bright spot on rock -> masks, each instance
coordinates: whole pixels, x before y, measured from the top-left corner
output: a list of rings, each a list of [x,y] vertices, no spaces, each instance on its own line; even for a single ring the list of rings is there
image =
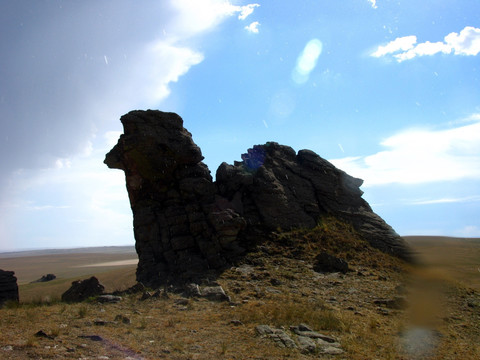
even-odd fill
[[[321,41],[317,39],[311,39],[306,45],[302,52],[299,56],[295,67],[292,73],[292,78],[296,83],[301,84],[305,83],[308,79],[310,74],[316,66],[318,59],[322,52],[323,45]]]

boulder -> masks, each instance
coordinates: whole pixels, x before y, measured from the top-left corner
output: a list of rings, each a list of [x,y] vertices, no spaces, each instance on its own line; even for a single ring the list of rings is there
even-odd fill
[[[0,308],[6,301],[12,301],[19,302],[19,294],[18,290],[17,279],[14,275],[14,271],[5,271],[0,269]]]
[[[320,254],[316,256],[315,261],[313,268],[315,271],[322,272],[336,272],[347,273],[349,269],[348,264],[345,260],[337,257],[328,253],[323,251]]]
[[[188,282],[208,270],[223,268],[253,247],[272,231],[315,227],[323,216],[334,216],[350,224],[373,246],[387,253],[409,260],[411,256],[405,241],[373,211],[362,197],[362,180],[350,176],[310,150],[295,151],[290,147],[273,142],[254,146],[242,155],[242,161],[232,164],[222,163],[216,173],[216,183],[212,179],[208,167],[202,162],[203,158],[200,148],[194,143],[192,136],[183,126],[183,120],[177,114],[151,110],[130,112],[120,118],[125,130],[114,147],[107,155],[104,162],[109,167],[123,170],[133,215],[133,227],[138,257],[137,280],[148,286],[165,284],[173,279]]]
[[[69,302],[80,302],[85,300],[91,297],[97,296],[103,294],[104,290],[104,286],[100,283],[96,277],[92,277],[84,280],[73,281],[71,286],[66,292],[62,294],[62,301]]]

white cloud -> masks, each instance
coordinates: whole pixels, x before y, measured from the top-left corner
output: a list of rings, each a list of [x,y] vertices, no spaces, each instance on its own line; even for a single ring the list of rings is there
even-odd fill
[[[203,54],[191,48],[179,45],[180,42],[214,28],[227,18],[238,14],[238,19],[243,20],[249,16],[259,4],[250,4],[242,6],[233,5],[229,1],[219,0],[176,0],[171,5],[178,10],[177,18],[174,22],[175,32],[164,32],[164,38],[158,40],[149,47],[137,68],[142,70],[141,76],[135,75],[136,79],[143,79],[141,84],[151,84],[150,88],[143,86],[145,92],[144,97],[150,103],[157,103],[167,97],[170,93],[169,84],[178,81],[179,77],[187,73],[191,67],[200,63],[205,59]],[[258,33],[259,22],[254,22],[245,28],[252,33]]]
[[[376,0],[369,0],[367,1],[371,4],[372,8],[377,9],[378,7],[376,4]]]
[[[399,51],[406,51],[412,49],[417,41],[417,36],[407,36],[398,38],[383,46],[379,46],[375,52],[371,54],[374,57],[381,57]]]
[[[480,51],[480,29],[469,26],[467,26],[458,34],[454,32],[451,33],[445,37],[445,42],[454,50],[455,54],[464,55],[471,55],[476,56]]]
[[[442,53],[447,54],[453,50],[448,45],[442,42],[431,43],[427,41],[428,42],[418,44],[413,48],[403,53],[397,54],[393,56],[399,61],[399,62],[412,59],[417,56],[434,55],[438,53]]]
[[[415,184],[466,179],[480,179],[480,122],[473,123],[444,130],[420,129],[411,129],[394,135],[384,140],[381,145],[388,149],[368,156],[343,158],[331,160],[333,164],[350,174],[365,180],[364,187],[392,183]]]
[[[249,15],[253,13],[255,7],[259,7],[261,5],[257,4],[248,4],[250,5],[242,6],[235,6],[237,12],[239,7],[240,9],[240,14],[238,17],[238,19],[243,20],[245,20]]]
[[[180,11],[180,18],[177,23],[177,27],[183,28],[184,31],[190,32],[196,34],[205,31],[214,27],[226,18],[238,14],[238,19],[245,20],[248,16],[252,14],[255,8],[261,6],[258,4],[250,4],[242,6],[234,5],[228,1],[222,0],[175,0],[172,5]]]
[[[147,58],[150,71],[146,75],[151,79],[151,88],[145,88],[145,97],[149,93],[150,102],[155,103],[160,101],[167,97],[170,93],[168,85],[172,82],[177,82],[180,76],[186,74],[191,67],[202,62],[204,58],[203,54],[186,47],[180,47],[174,44],[171,44],[165,41],[159,41],[153,45],[147,50],[150,54]]]
[[[259,29],[258,28],[260,24],[257,20],[256,22],[252,22],[250,25],[246,26],[245,25],[245,29],[249,32],[254,33],[256,34],[259,33]]]
[[[459,33],[452,32],[445,37],[443,42],[433,42],[428,41],[417,44],[417,38],[415,35],[398,38],[383,46],[378,46],[377,50],[370,55],[376,57],[381,57],[391,55],[399,62],[412,59],[418,56],[434,55],[439,53],[459,55],[465,55],[476,56],[480,51],[480,29],[468,26]]]

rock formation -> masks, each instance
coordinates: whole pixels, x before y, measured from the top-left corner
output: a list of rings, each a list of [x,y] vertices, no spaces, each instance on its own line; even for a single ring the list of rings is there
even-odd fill
[[[52,274],[46,274],[48,275],[44,275],[40,278],[32,282],[32,283],[43,282],[47,282],[52,281],[56,279],[56,275]]]
[[[89,298],[103,294],[105,288],[99,281],[97,278],[92,276],[93,277],[83,280],[73,281],[71,287],[67,291],[62,294],[62,301],[69,302],[80,302]]]
[[[0,269],[0,307],[7,301],[14,301],[19,302],[19,294],[18,290],[17,279],[14,275],[14,271],[5,271]]]
[[[297,153],[291,148],[273,142],[255,146],[242,156],[242,161],[229,165],[223,162],[216,173],[216,182],[212,181],[209,169],[204,163],[200,148],[193,142],[191,134],[183,127],[183,120],[176,114],[149,110],[131,112],[121,117],[124,131],[117,144],[106,156],[105,163],[111,168],[121,169],[125,172],[126,184],[134,219],[134,232],[139,260],[137,280],[146,284],[164,283],[172,273],[177,278],[188,279],[208,269],[220,268],[247,249],[257,239],[275,229],[313,228],[323,215],[333,215],[350,223],[373,246],[385,252],[404,258],[410,257],[405,243],[370,207],[362,197],[361,180],[350,176],[309,150],[302,150]]]

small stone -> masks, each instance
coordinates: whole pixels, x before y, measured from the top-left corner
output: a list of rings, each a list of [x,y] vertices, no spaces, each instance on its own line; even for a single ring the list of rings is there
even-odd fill
[[[302,324],[299,325],[298,328],[300,331],[314,331],[307,325],[302,323]]]
[[[274,286],[279,286],[283,284],[282,281],[279,280],[275,278],[272,278],[270,281],[270,283]]]
[[[226,294],[222,287],[220,286],[210,286],[212,287],[207,287],[203,288],[200,292],[201,296],[210,300],[217,301],[230,301],[230,297],[226,295]]]
[[[257,327],[256,325],[256,330],[259,335],[267,335],[272,334],[274,333],[273,329],[272,329],[267,325],[258,325]]]
[[[310,338],[302,336],[298,336],[297,338],[298,346],[302,352],[307,353],[311,353],[315,351],[317,346],[316,345],[315,341]]]
[[[242,322],[239,320],[232,320],[231,319],[230,324],[237,326],[244,325],[243,322]]]
[[[339,258],[324,251],[323,250],[315,259],[314,270],[318,272],[338,272],[347,273],[349,269],[348,263],[343,259]]]
[[[468,300],[467,302],[467,306],[471,308],[473,308],[480,307],[480,302],[478,301],[472,300]]]
[[[333,355],[339,355],[344,353],[344,351],[337,347],[330,346],[323,348],[320,352],[324,354]]]
[[[179,298],[181,299],[176,299],[174,302],[175,305],[180,305],[185,306],[189,304],[189,300],[185,298]]]
[[[13,347],[10,345],[8,345],[4,347],[3,346],[2,350],[7,351],[13,351]]]
[[[125,324],[131,324],[131,320],[127,317],[123,315],[119,314],[117,316],[116,314],[115,321],[123,322],[121,323]]]
[[[200,289],[198,285],[194,283],[190,283],[192,284],[188,284],[185,288],[184,295],[188,297],[200,297],[201,295]]]
[[[95,323],[93,324],[99,326],[103,326],[107,325],[108,322],[102,319],[95,319],[93,323]]]
[[[122,297],[121,296],[109,295],[101,295],[97,297],[97,301],[101,303],[117,303],[121,301],[122,299]]]
[[[286,332],[280,329],[275,329],[273,334],[270,334],[269,337],[273,339],[279,346],[289,348],[297,348],[297,346],[295,342],[290,338]]]
[[[52,336],[48,335],[42,330],[38,331],[34,336],[36,337],[45,338],[53,340],[55,338]]]
[[[146,291],[144,293],[143,291],[142,297],[139,299],[142,301],[149,299],[153,296],[152,295],[150,292]]]
[[[329,336],[313,331],[309,330],[305,331],[301,331],[299,327],[292,327],[292,331],[296,334],[300,336],[302,336],[314,339],[320,339],[326,342],[331,343],[335,343],[336,341],[335,339]]]
[[[387,309],[379,307],[377,308],[377,312],[381,314],[382,315],[387,316],[391,314],[391,311]]]
[[[77,337],[88,339],[92,341],[103,341],[103,338],[101,336],[95,335],[80,335]],[[87,347],[86,343],[84,347]],[[83,343],[82,345],[84,345]]]

